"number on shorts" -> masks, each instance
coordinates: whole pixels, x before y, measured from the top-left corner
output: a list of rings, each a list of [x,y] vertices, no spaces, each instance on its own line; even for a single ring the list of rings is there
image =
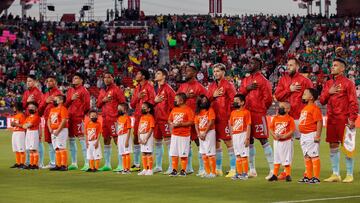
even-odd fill
[[[111,126],[111,132],[114,136],[116,134],[116,130],[115,123],[112,125]]]
[[[78,124],[77,123],[78,133],[80,133],[82,132],[82,123]]]
[[[167,132],[171,131],[169,129],[169,125],[167,124],[165,124],[165,131]]]
[[[255,125],[255,131],[258,132],[263,132],[264,130],[263,125]]]
[[[227,125],[225,128],[225,133],[228,134],[230,133],[229,127]]]

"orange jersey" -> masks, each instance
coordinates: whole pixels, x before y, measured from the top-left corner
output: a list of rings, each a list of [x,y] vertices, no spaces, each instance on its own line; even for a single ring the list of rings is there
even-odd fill
[[[193,122],[194,120],[194,113],[190,107],[186,106],[181,106],[183,107],[174,107],[171,112],[169,116],[169,122],[174,124],[186,122]],[[191,135],[191,126],[186,126],[188,127],[177,127],[172,129],[172,133],[173,135],[187,137]]]
[[[22,113],[18,113],[12,117],[12,121],[16,123],[17,124],[23,125],[26,118],[24,114]],[[20,127],[14,127],[11,129],[15,132],[16,131],[24,131],[26,130]]]
[[[100,122],[99,121],[95,122],[90,121],[85,124],[85,134],[88,141],[90,141],[97,140],[99,136],[102,132],[102,126]]]
[[[294,120],[291,116],[287,115],[281,116],[282,115],[277,115],[275,116],[274,116],[270,125],[269,128],[271,130],[275,133],[274,134],[280,135],[284,135],[294,130],[295,130],[295,124]],[[285,139],[280,139],[280,141],[288,140],[291,139],[291,135],[289,138]]]
[[[237,134],[248,131],[247,130],[247,126],[251,125],[251,116],[250,111],[244,108],[240,109],[231,111],[230,119],[229,120],[232,131],[232,134]]]
[[[194,121],[197,126],[198,126],[199,130],[200,131],[202,132],[206,130],[211,120],[215,120],[215,113],[213,109],[211,108],[208,109],[210,110],[201,110],[200,113],[195,116],[195,120]],[[213,123],[208,130],[212,130],[215,129],[215,125]]]
[[[139,122],[138,133],[141,134],[149,133],[152,127],[153,129],[155,125],[154,117],[153,116],[149,114],[150,115],[142,115]]]
[[[117,125],[117,135],[120,135],[127,134],[132,127],[131,124],[131,118],[127,115],[123,115],[125,116],[121,116],[118,118]]]
[[[55,130],[59,128],[60,125],[64,119],[69,119],[68,112],[67,108],[61,105],[57,107],[51,108],[49,116],[50,124],[51,129]],[[64,128],[68,128],[68,124],[67,122]]]
[[[39,127],[41,119],[40,118],[38,114],[35,114],[27,116],[24,122],[24,124],[31,124],[31,127],[27,129],[30,130],[39,130]]]
[[[317,131],[317,123],[318,121],[322,121],[322,114],[320,108],[314,104],[308,104],[302,109],[299,121],[299,131],[304,134],[306,134]]]

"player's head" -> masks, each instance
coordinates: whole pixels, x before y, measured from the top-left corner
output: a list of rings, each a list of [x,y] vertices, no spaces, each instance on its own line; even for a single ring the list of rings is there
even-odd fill
[[[201,96],[198,96],[196,103],[196,113],[200,113],[200,111],[206,109],[204,110],[208,110],[210,107],[210,102],[208,98],[204,95],[199,95]]]
[[[236,94],[234,97],[233,103],[233,107],[236,109],[238,109],[244,106],[245,104],[245,96],[241,94]]]
[[[114,78],[113,74],[109,72],[105,72],[103,78],[105,85],[108,86],[114,83]]]
[[[287,63],[287,67],[290,75],[294,75],[297,71],[298,72],[299,69],[301,64],[300,63],[300,62],[297,58],[293,57],[292,57],[288,59]]]
[[[98,118],[98,110],[94,108],[90,110],[89,113],[89,117],[92,122],[96,122]]]
[[[254,73],[258,71],[262,68],[263,63],[262,59],[257,57],[252,57],[254,58],[251,58],[248,65],[247,64],[247,69],[250,73]]]
[[[118,106],[118,115],[121,116],[122,116],[128,113],[129,107],[127,103],[120,103]]]
[[[81,85],[83,84],[84,76],[82,73],[78,72],[76,72],[73,77],[72,80],[72,85],[77,86]]]
[[[285,115],[289,113],[290,109],[290,103],[286,102],[280,102],[279,105],[278,114],[281,115]]]
[[[23,110],[23,106],[21,102],[16,102],[11,105],[13,111],[18,113],[23,112],[24,108]]]
[[[151,103],[147,102],[143,102],[142,106],[142,110],[141,111],[143,115],[148,114],[153,114],[153,105]]]
[[[185,71],[185,80],[187,81],[191,80],[195,78],[197,73],[197,69],[195,65],[192,63],[188,65],[187,64]]]
[[[333,61],[331,69],[331,74],[335,76],[338,75],[343,74],[346,68],[346,61],[342,58],[335,58]]]
[[[214,65],[213,68],[213,73],[216,80],[222,80],[220,79],[224,78],[226,71],[226,67],[225,65],[221,63],[218,63]]]
[[[27,88],[31,88],[35,86],[37,79],[36,81],[36,76],[31,74],[30,73],[27,77],[26,83],[27,87]]]
[[[140,69],[137,73],[135,77],[135,79],[137,82],[146,81],[144,80],[149,80],[150,78],[150,74],[148,70],[144,69]]]
[[[34,102],[28,102],[27,104],[27,108],[30,114],[35,114],[37,111],[38,107],[38,103]]]
[[[55,74],[51,74],[47,77],[46,81],[46,85],[49,90],[50,90],[55,87],[56,87],[57,83],[56,78],[56,74],[54,73]]]
[[[165,81],[168,75],[168,72],[164,69],[161,68],[161,69],[156,70],[155,75],[155,79],[154,79],[156,82]]]
[[[174,106],[178,106],[177,107],[185,104],[187,97],[185,93],[179,93],[177,94],[176,94],[174,102]]]
[[[66,96],[62,94],[59,94],[55,96],[53,103],[53,104],[56,108],[57,106],[62,104],[65,103],[66,99]]]
[[[306,88],[303,94],[302,99],[303,103],[307,104],[307,103],[316,101],[317,100],[319,95],[317,90],[313,88],[308,88],[307,90]]]

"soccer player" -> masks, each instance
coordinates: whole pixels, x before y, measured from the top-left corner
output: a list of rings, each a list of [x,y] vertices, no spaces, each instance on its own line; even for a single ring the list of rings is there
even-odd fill
[[[346,68],[346,61],[341,58],[337,58],[332,62],[331,74],[333,78],[326,82],[320,97],[320,103],[327,106],[327,116],[328,118],[327,123],[326,142],[328,142],[330,147],[330,156],[333,173],[330,177],[324,180],[326,182],[340,182],[341,180],[339,164],[340,156],[339,146],[344,140],[344,133],[346,125],[351,129],[355,129],[355,121],[357,118],[359,109],[355,86],[353,82],[344,76],[344,72]],[[343,182],[348,183],[353,182],[353,178],[354,158],[346,156],[346,164],[347,174]]]
[[[310,88],[305,90],[302,98],[303,102],[307,104],[303,109],[300,116],[299,123],[299,130],[301,134],[300,143],[303,152],[305,164],[306,172],[306,176],[298,181],[300,183],[304,183],[315,184],[320,183],[319,177],[320,175],[320,164],[319,151],[321,136],[322,129],[323,125],[322,114],[320,109],[314,102],[317,100],[318,96],[317,90]]]
[[[249,148],[251,129],[251,118],[250,111],[245,108],[245,95],[238,94],[234,96],[233,102],[233,106],[234,110],[232,111],[229,119],[230,131],[234,148],[234,150],[236,157],[236,163],[237,173],[231,178],[234,180],[248,180],[248,164]]]
[[[272,94],[271,85],[269,81],[262,75],[260,71],[262,67],[263,61],[259,58],[255,57],[250,60],[247,68],[250,73],[250,76],[243,79],[240,86],[239,93],[246,96],[246,101],[245,108],[251,112],[251,119],[252,123],[251,127],[251,135],[249,149],[249,162],[250,168],[249,177],[256,177],[257,175],[255,167],[255,155],[256,153],[254,145],[254,139],[258,139],[263,147],[264,151],[270,170],[269,174],[270,175],[266,176],[267,181],[273,174],[273,152],[268,140],[269,135],[268,130],[266,116],[267,111],[272,103]]]
[[[171,133],[170,154],[172,157],[172,164],[173,172],[168,176],[177,176],[178,162],[180,156],[181,162],[181,167],[180,176],[186,176],[186,171],[190,149],[190,145],[191,129],[194,124],[194,113],[191,108],[186,105],[186,98],[187,98],[185,93],[179,93],[175,95],[174,107],[169,116],[168,122],[169,122]]]
[[[205,170],[205,174],[201,177],[212,178],[216,177],[216,161],[215,157],[216,153],[216,141],[215,124],[214,126],[215,120],[215,114],[214,110],[210,106],[210,102],[208,98],[204,95],[200,95],[197,100],[197,104],[195,120],[195,128],[198,135],[200,144],[199,148],[199,152],[202,156],[203,161]]]
[[[236,93],[234,85],[225,79],[226,69],[225,64],[215,64],[213,68],[215,82],[211,83],[208,89],[208,93],[207,95],[211,102],[216,115],[215,125],[216,131],[217,142],[216,143],[216,157],[217,175],[221,176],[223,175],[222,168],[222,164],[223,154],[221,144],[221,140],[223,140],[227,148],[229,156],[230,164],[230,170],[226,177],[233,177],[235,174],[236,159],[235,156],[230,133],[228,123],[231,111],[231,103]]]
[[[13,151],[16,155],[16,163],[10,168],[19,168],[24,169],[25,167],[25,131],[22,127],[24,123],[25,119],[25,116],[23,112],[23,108],[21,103],[15,103],[13,106],[14,115],[12,117],[11,126],[13,127],[12,142],[12,147]]]
[[[105,165],[98,171],[108,171],[112,170],[111,163],[111,140],[113,139],[116,145],[117,143],[117,139],[116,126],[118,115],[117,109],[119,104],[125,102],[124,92],[114,83],[114,76],[109,72],[105,72],[103,78],[106,88],[101,90],[97,100],[97,108],[101,108],[102,110],[103,123],[102,128],[103,135],[104,141],[104,153]],[[122,171],[122,158],[118,153],[118,167],[113,171],[117,172]]]
[[[155,102],[154,109],[155,113],[154,117],[156,122],[154,130],[155,146],[155,154],[156,162],[155,160],[156,165],[154,169],[154,173],[161,172],[162,170],[162,166],[163,152],[164,152],[162,140],[164,140],[168,154],[170,147],[170,138],[171,136],[169,126],[167,122],[170,112],[173,107],[175,95],[175,92],[167,82],[166,84],[166,80],[168,76],[168,72],[164,69],[158,69],[155,74],[155,80],[157,83],[156,95],[154,101]],[[169,159],[169,165],[168,170],[164,173],[169,175],[172,171],[171,164],[171,157],[172,156],[168,155]]]
[[[90,164],[90,165],[86,172],[96,172],[99,168],[101,158],[102,160],[101,145],[99,141],[100,136],[102,133],[102,126],[100,122],[98,120],[98,113],[96,109],[93,109],[89,111],[89,116],[90,120],[85,124],[84,130],[86,138],[87,146],[87,154],[86,156]]]
[[[78,72],[73,76],[72,83],[73,87],[68,90],[66,96],[67,100],[65,105],[68,109],[69,115],[69,145],[71,156],[71,165],[67,168],[70,170],[74,170],[78,168],[77,161],[77,151],[76,138],[78,138],[81,146],[82,153],[84,160],[84,166],[80,169],[85,172],[89,167],[88,160],[86,157],[87,151],[86,146],[86,142],[83,131],[84,125],[84,118],[90,108],[90,94],[83,85],[84,75]]]
[[[67,108],[64,105],[66,98],[65,96],[60,94],[54,97],[53,104],[54,107],[50,109],[49,116],[47,122],[47,126],[51,135],[52,144],[55,150],[56,154],[56,167],[49,169],[55,171],[68,171],[67,164],[67,151],[66,146],[69,132],[68,129],[68,121],[69,117]]]
[[[61,93],[57,86],[56,76],[57,75],[53,74],[51,76],[50,74],[46,80],[46,85],[48,90],[43,96],[40,103],[39,108],[39,114],[44,118],[46,123],[49,118],[50,109],[54,107],[53,103],[56,95],[62,94]],[[49,143],[48,144],[49,152],[50,163],[44,168],[54,168],[55,166],[55,149],[52,143],[51,136],[51,134],[48,127],[46,125],[44,128],[44,134],[45,142]]]
[[[39,136],[40,118],[37,112],[38,106],[39,105],[35,102],[28,102],[27,105],[27,109],[29,114],[26,118],[22,127],[24,129],[26,129],[25,142],[25,146],[26,150],[29,150],[30,154],[29,165],[26,169],[39,169],[39,152],[38,154],[39,146]]]
[[[280,102],[279,105],[278,114],[274,116],[270,125],[269,129],[272,136],[274,140],[273,144],[274,148],[274,172],[273,176],[268,181],[278,181],[278,173],[281,165],[283,165],[285,169],[285,179],[288,183],[292,181],[291,176],[291,166],[293,155],[293,144],[292,137],[295,131],[295,123],[293,118],[289,114],[291,107],[290,103],[286,102]]]
[[[129,155],[133,152],[132,145],[131,132],[132,128],[131,123],[131,119],[129,115],[128,114],[129,107],[127,103],[120,103],[118,107],[118,116],[119,116],[117,121],[118,149],[119,155],[123,156],[122,157],[123,170],[122,174],[126,175],[131,173],[130,170],[131,156]]]
[[[154,88],[148,81],[150,78],[150,74],[148,70],[142,69],[137,72],[135,79],[138,83],[137,87],[136,87],[132,96],[130,104],[131,106],[135,111],[134,115],[135,119],[134,132],[134,164],[131,168],[131,171],[140,171],[140,146],[138,140],[138,128],[140,120],[141,114],[142,103],[147,102],[151,103],[149,104],[154,104],[155,94]]]
[[[140,119],[138,130],[138,136],[139,142],[141,149],[142,155],[143,169],[144,170],[137,174],[140,175],[153,175],[152,166],[153,168],[153,157],[152,157],[154,141],[153,134],[155,123],[153,115],[153,109],[152,104],[151,104],[147,102],[143,102],[141,111],[142,115]]]
[[[194,64],[192,63],[187,66],[186,67],[185,72],[185,76],[186,82],[181,84],[177,92],[178,93],[185,93],[186,95],[186,105],[191,108],[194,113],[196,110],[196,100],[198,96],[203,95],[207,95],[206,89],[205,88],[201,83],[196,80],[196,76],[198,71]],[[187,173],[190,174],[194,172],[192,164],[192,153],[191,146],[190,144],[188,160]],[[199,141],[196,133],[195,126],[191,126],[191,141],[195,141],[196,145],[199,146]],[[204,167],[201,155],[199,153],[198,157],[199,163],[199,170],[198,175],[201,175],[201,173],[204,169]]]

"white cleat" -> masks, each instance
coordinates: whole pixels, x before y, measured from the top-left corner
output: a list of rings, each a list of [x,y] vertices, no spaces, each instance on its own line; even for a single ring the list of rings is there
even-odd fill
[[[147,170],[145,174],[145,176],[152,176],[153,174],[153,170]]]
[[[144,168],[142,171],[137,174],[140,176],[144,176],[147,172],[146,168],[145,170]]]
[[[265,177],[266,180],[268,180],[273,176],[273,172],[271,170],[268,175],[268,176]]]
[[[55,168],[56,165],[54,164],[49,163],[49,164],[43,167],[43,169],[48,169]]]
[[[155,168],[153,171],[153,173],[161,173],[162,172],[162,168]]]
[[[200,170],[202,171],[197,171],[199,172],[195,175],[199,177],[204,177],[206,174],[204,170]]]
[[[172,173],[173,172],[172,168],[168,168],[168,170],[162,174],[167,175],[168,175]]]
[[[211,179],[216,177],[216,174],[211,173],[207,175],[206,174],[205,178]]]
[[[250,178],[256,178],[257,177],[257,173],[255,169],[250,169],[248,176]]]

